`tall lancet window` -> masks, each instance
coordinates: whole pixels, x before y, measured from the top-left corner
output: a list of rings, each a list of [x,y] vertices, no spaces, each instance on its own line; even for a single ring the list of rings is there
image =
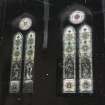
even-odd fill
[[[80,87],[79,85],[80,91],[81,92],[92,92],[93,90],[93,76],[92,61],[92,30],[90,26],[88,25],[82,25],[79,30],[79,81]]]
[[[63,34],[63,92],[68,93],[72,93],[76,92],[76,73],[75,75],[76,69],[76,31],[74,27],[70,26],[69,26],[65,28]]]
[[[21,78],[22,64],[22,58],[23,44],[23,35],[20,33],[16,33],[13,39],[13,46],[12,53],[11,68],[10,83],[9,92],[12,93],[18,93],[20,90]]]
[[[29,93],[33,91],[33,80],[32,71],[34,67],[33,68],[34,64],[34,59],[35,53],[34,55],[35,51],[35,32],[33,31],[29,31],[31,32],[27,33],[26,38],[25,53],[24,65],[24,69],[23,84],[23,92],[25,93]]]
[[[35,50],[35,41],[36,43],[35,39],[36,39],[35,31],[33,31],[31,27],[32,27],[33,23],[32,25],[32,18],[26,16],[20,19],[19,17],[19,20],[18,27],[21,32],[19,32],[14,36],[13,41],[13,49],[12,53],[11,68],[10,83],[9,92],[12,93],[20,93],[18,92],[27,93],[33,93],[33,77],[32,72],[34,68],[34,64]]]
[[[93,63],[92,56],[93,58],[92,49],[92,22],[92,16],[91,12],[87,9],[81,6],[75,6],[71,8],[70,8],[65,12],[63,17],[67,17],[64,19],[63,20],[62,25],[64,28],[63,27],[62,40],[62,54],[63,62],[62,60],[63,67],[62,65],[63,71],[63,80],[62,92],[67,94],[70,93],[93,93]],[[68,16],[65,16],[66,15]]]

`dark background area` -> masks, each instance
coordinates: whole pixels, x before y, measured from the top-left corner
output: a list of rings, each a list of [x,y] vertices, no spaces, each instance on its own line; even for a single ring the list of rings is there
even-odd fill
[[[105,101],[101,98],[105,96],[105,64],[105,53],[104,32],[104,10],[105,6],[102,0],[86,0],[86,4],[84,0],[50,0],[49,3],[50,13],[49,22],[48,41],[48,45],[46,49],[43,48],[44,18],[44,6],[43,1],[39,0],[1,0],[0,3],[0,105],[79,105],[104,105]],[[93,38],[93,48],[94,54],[93,52],[94,80],[94,93],[90,95],[89,94],[85,95],[83,94],[69,95],[71,96],[61,95],[57,94],[59,90],[57,85],[58,83],[58,63],[60,51],[61,36],[60,35],[60,15],[67,7],[72,5],[74,4],[79,4],[90,9],[93,15],[93,33],[94,31]],[[34,20],[34,24],[32,28],[36,33],[36,55],[34,73],[34,93],[32,94],[21,94],[23,93],[15,94],[9,94],[8,92],[10,69],[11,60],[12,44],[13,35],[17,32],[22,30],[20,30],[12,25],[13,21],[18,17],[23,15],[24,13],[32,15]],[[22,32],[23,33],[25,38],[26,33]]]

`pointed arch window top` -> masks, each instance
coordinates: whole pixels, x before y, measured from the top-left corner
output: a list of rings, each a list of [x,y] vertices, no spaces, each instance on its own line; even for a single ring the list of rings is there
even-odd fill
[[[72,33],[76,33],[75,28],[71,26],[69,26],[65,28],[64,31],[64,35],[66,35]]]
[[[86,32],[84,33],[88,32],[86,33],[91,33],[92,31],[91,27],[88,25],[84,25],[80,28],[79,33],[81,33]]]

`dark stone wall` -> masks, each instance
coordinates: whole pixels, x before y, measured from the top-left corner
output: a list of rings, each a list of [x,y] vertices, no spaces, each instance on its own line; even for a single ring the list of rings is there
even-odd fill
[[[71,105],[98,105],[104,105],[101,103],[105,101],[100,98],[97,97],[101,96],[105,97],[105,66],[104,68],[105,62],[105,52],[104,47],[105,49],[104,38],[104,17],[103,8],[105,8],[105,3],[102,3],[102,0],[86,0],[86,4],[84,0],[49,0],[50,14],[49,21],[48,40],[48,44],[47,49],[43,49],[43,44],[44,22],[44,8],[43,1],[41,0],[0,0],[0,105]],[[59,89],[58,86],[58,80],[59,76],[58,71],[58,67],[57,69],[59,57],[57,56],[61,53],[59,53],[61,39],[60,38],[60,15],[64,9],[74,4],[78,4],[82,5],[87,8],[90,9],[93,15],[93,26],[94,34],[93,38],[94,62],[94,86],[95,90],[94,94],[90,95],[82,95],[84,94],[73,95],[67,96],[58,94]],[[36,46],[37,44],[36,51],[36,55],[34,73],[33,72],[34,78],[34,93],[32,94],[21,94],[23,93],[15,94],[9,94],[8,92],[9,84],[10,66],[12,46],[12,39],[15,32],[20,31],[18,28],[14,27],[12,23],[13,23],[14,19],[26,13],[30,14],[34,17],[35,21],[34,20],[35,24],[32,28],[36,33]]]

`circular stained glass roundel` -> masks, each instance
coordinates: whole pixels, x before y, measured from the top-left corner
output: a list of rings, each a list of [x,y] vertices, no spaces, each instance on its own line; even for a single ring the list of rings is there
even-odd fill
[[[31,28],[32,24],[32,19],[28,17],[25,17],[21,19],[19,23],[19,28],[24,31],[25,31]]]
[[[85,13],[82,11],[77,10],[75,11],[70,14],[69,21],[73,24],[79,24],[83,22],[85,18]]]

